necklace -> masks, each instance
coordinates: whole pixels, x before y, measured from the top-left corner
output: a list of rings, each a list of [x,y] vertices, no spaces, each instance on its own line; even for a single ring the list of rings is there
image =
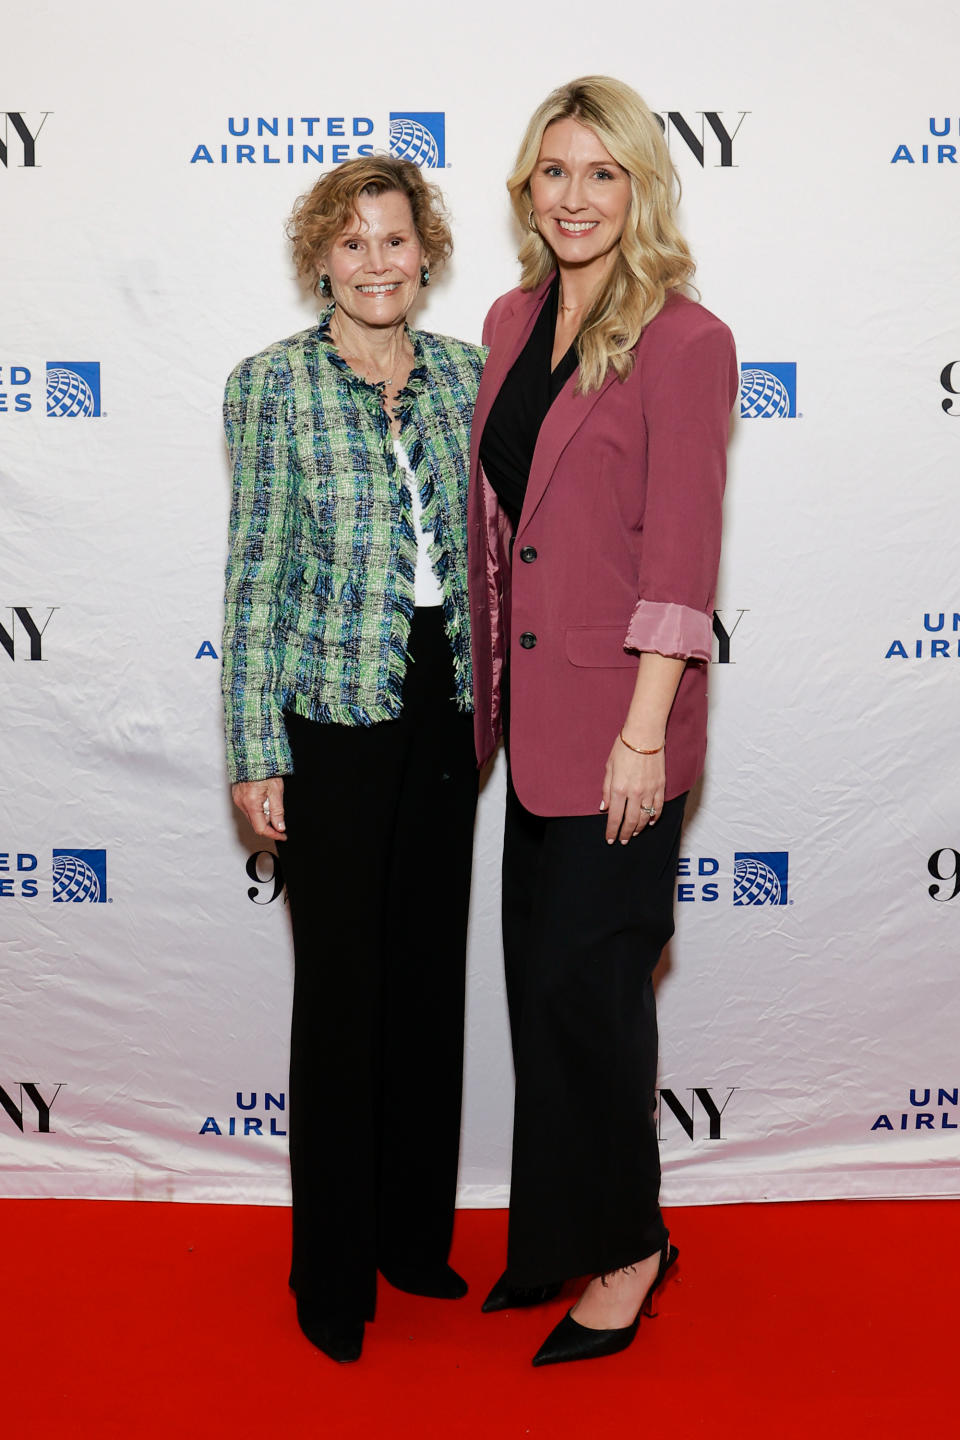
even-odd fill
[[[582,310],[584,306],[582,303],[577,305],[568,305],[564,303],[563,296],[563,291],[561,286],[558,297],[559,310],[569,312]]]
[[[376,367],[371,366],[367,366],[357,357],[343,356],[344,359],[354,370],[365,378],[369,377],[369,371]],[[384,376],[377,380],[369,378],[369,383],[375,386],[382,385],[388,386],[393,384],[394,374],[388,376]]]
[[[359,356],[344,352],[341,348],[339,338],[331,329],[332,337],[343,360],[357,373],[375,387],[382,385],[386,387],[393,385],[396,369],[391,375],[382,377],[378,380],[369,379],[369,372],[377,367],[372,363],[368,364]],[[404,357],[401,349],[401,354],[397,356],[397,361],[402,362]]]

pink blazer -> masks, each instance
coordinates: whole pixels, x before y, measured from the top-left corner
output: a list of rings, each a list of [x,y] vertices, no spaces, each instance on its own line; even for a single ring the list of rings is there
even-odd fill
[[[494,399],[530,334],[550,281],[531,291],[514,290],[494,302],[482,335],[491,350],[480,386],[472,430],[468,532],[477,754],[481,765],[492,755],[500,735],[500,679],[508,647],[511,656],[510,743],[512,780],[524,807],[539,815],[578,815],[598,812],[606,759],[629,708],[640,651],[688,659],[669,720],[666,738],[666,799],[688,790],[702,772],[706,743],[706,697],[729,416],[739,386],[735,352],[729,329],[702,306],[674,293],[640,337],[633,373],[621,384],[611,372],[597,392],[575,395],[576,374],[568,380],[541,426],[511,560],[508,523],[479,464],[479,443]]]

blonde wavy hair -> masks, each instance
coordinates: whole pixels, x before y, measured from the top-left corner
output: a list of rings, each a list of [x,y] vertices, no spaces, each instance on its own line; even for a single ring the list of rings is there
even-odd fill
[[[416,164],[385,154],[376,154],[346,161],[321,177],[310,190],[297,199],[287,226],[287,234],[292,242],[294,261],[299,275],[312,282],[316,292],[319,282],[319,266],[334,240],[356,218],[356,205],[361,196],[373,196],[396,191],[406,196],[410,204],[414,226],[430,267],[436,267],[452,254],[452,238],[441,192],[437,186],[427,182]]]
[[[585,393],[600,387],[611,365],[621,381],[633,370],[633,349],[644,327],[661,311],[669,291],[686,287],[694,273],[695,263],[675,220],[680,185],[659,123],[640,96],[627,84],[607,76],[586,76],[562,86],[548,95],[531,117],[507,186],[513,208],[525,236],[518,255],[522,266],[521,288],[533,290],[556,268],[556,257],[538,230],[530,228],[531,197],[530,180],[536,166],[545,129],[555,121],[571,117],[593,131],[619,165],[629,174],[632,198],[614,266],[590,304],[577,337],[580,371],[578,389]]]

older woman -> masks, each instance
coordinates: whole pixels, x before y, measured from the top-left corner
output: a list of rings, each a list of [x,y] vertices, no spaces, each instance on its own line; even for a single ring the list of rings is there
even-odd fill
[[[509,778],[503,865],[503,935],[516,1076],[513,1166],[507,1268],[483,1306],[489,1311],[551,1298],[569,1276],[595,1277],[533,1359],[538,1364],[610,1354],[632,1342],[642,1308],[677,1257],[659,1210],[659,1157],[654,1123],[657,1035],[652,973],[673,929],[672,906],[684,795],[703,769],[706,732],[706,675],[718,560],[728,418],[738,382],[731,334],[717,318],[681,293],[694,267],[675,220],[675,177],[660,127],[637,93],[617,80],[591,76],[558,89],[540,105],[529,124],[508,189],[523,230],[521,286],[495,302],[485,325],[490,348],[474,424],[470,527],[477,745],[481,762],[506,731]]]
[[[229,768],[235,802],[258,836],[281,843],[294,938],[295,970],[289,1091],[293,1229],[292,1287],[306,1338],[337,1361],[357,1360],[375,1306],[377,1269],[398,1289],[458,1299],[467,1285],[447,1264],[454,1212],[461,1093],[465,943],[477,782],[471,730],[472,689],[465,550],[469,432],[483,356],[478,347],[406,327],[407,313],[452,245],[437,192],[411,163],[376,155],[349,161],[325,176],[297,204],[290,227],[297,267],[329,301],[317,325],[271,346],[237,366],[226,385],[225,421],[234,477],[227,578],[223,676]]]

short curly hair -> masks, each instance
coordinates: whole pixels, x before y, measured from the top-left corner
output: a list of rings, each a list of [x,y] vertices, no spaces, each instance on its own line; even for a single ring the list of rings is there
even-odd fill
[[[398,192],[406,196],[410,204],[415,228],[430,267],[436,267],[452,254],[452,239],[442,195],[438,186],[425,181],[419,166],[385,153],[348,160],[321,177],[312,188],[297,200],[287,226],[287,233],[293,244],[293,257],[299,276],[311,281],[316,292],[319,282],[319,264],[333,241],[355,217],[357,201],[363,195],[375,196],[390,192]]]

